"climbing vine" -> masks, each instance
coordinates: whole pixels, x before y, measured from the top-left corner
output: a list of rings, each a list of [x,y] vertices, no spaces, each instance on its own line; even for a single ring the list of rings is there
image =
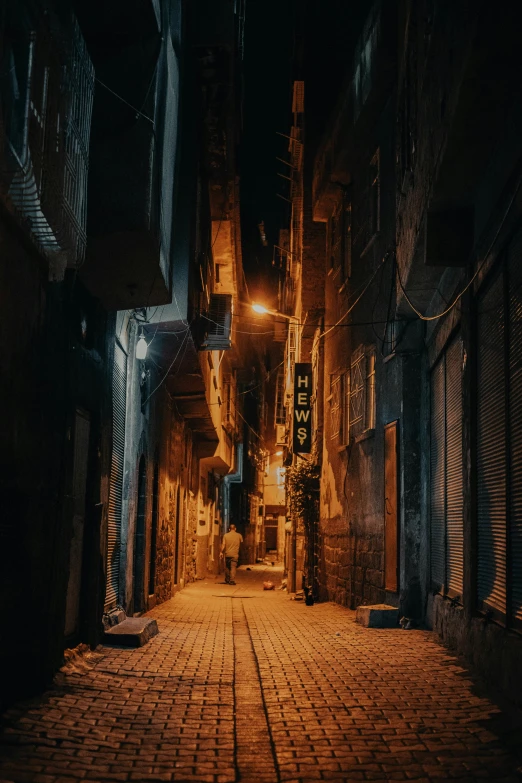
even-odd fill
[[[287,467],[286,472],[286,491],[288,514],[298,525],[303,523],[307,527],[314,523],[316,517],[319,488],[319,466],[306,460],[300,460],[296,465]]]

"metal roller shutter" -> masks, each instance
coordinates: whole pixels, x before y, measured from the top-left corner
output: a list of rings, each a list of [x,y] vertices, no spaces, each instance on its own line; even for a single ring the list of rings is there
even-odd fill
[[[430,543],[431,577],[432,587],[438,590],[443,589],[445,584],[445,565],[444,561],[445,545],[445,422],[444,356],[434,368],[431,375],[431,423],[430,468],[431,475],[430,488]]]
[[[462,596],[463,586],[463,484],[462,461],[462,340],[460,336],[452,342],[445,354],[446,370],[446,562],[447,591],[454,596]]]
[[[505,341],[505,322],[503,302],[503,276],[499,275],[493,283],[478,300],[477,327],[478,336],[477,485],[477,596],[479,608],[488,608],[504,618],[506,610],[506,457],[505,436],[506,414]]]
[[[119,595],[120,553],[122,517],[122,503],[125,437],[127,362],[127,355],[116,342],[114,355],[113,378],[113,436],[108,518],[107,577],[104,612],[111,611],[117,604]]]
[[[508,531],[510,560],[509,566],[511,589],[510,603],[511,619],[515,625],[522,626],[522,235],[519,235],[518,240],[511,245],[508,258],[509,292],[509,374],[510,378],[509,399],[510,473],[511,477],[509,525]]]

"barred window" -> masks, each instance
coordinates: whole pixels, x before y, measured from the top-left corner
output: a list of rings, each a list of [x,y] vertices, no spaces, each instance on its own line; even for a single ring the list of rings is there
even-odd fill
[[[330,394],[328,398],[330,409],[330,436],[331,440],[337,440],[340,446],[349,443],[350,431],[350,370],[336,373],[330,376]]]
[[[365,431],[375,428],[376,393],[375,378],[376,353],[374,348],[366,349],[361,345],[353,352],[351,361],[350,376],[351,385],[349,394],[350,432],[355,437]]]
[[[338,439],[341,432],[342,392],[342,376],[339,374],[332,374],[330,377],[330,394],[329,398],[330,412],[330,435],[331,439]]]
[[[342,417],[342,444],[345,445],[349,443],[350,437],[350,396],[351,384],[350,369],[344,373],[343,380],[343,391],[342,402],[343,406]]]

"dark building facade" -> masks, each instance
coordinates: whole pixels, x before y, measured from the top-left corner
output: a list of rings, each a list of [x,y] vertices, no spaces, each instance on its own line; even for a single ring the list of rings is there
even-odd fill
[[[237,152],[240,137],[241,71],[243,9],[230,2],[185,4],[182,0],[142,3],[129,9],[128,4],[28,2],[4,4],[0,21],[0,216],[2,299],[1,335],[4,415],[2,429],[1,603],[12,641],[1,650],[2,700],[42,687],[61,664],[66,647],[98,644],[106,627],[128,615],[140,615],[193,580],[218,571],[219,540],[224,530],[225,475],[238,475],[242,448],[240,383],[248,386],[251,360],[243,370],[245,344],[232,315],[246,299],[241,253]]]
[[[315,551],[314,576],[297,562],[295,590],[308,585],[318,597],[351,606],[387,603],[414,625],[425,623],[516,701],[522,698],[516,672],[522,646],[520,634],[520,514],[518,510],[520,295],[520,102],[515,19],[482,3],[373,3],[362,26],[342,89],[320,142],[312,142],[313,170],[304,169],[303,194],[311,187],[313,218],[324,231],[322,246],[310,244],[309,279],[320,276],[325,307],[308,344],[304,325],[296,360],[311,362],[314,369],[314,449],[308,454],[286,458],[295,465],[303,457],[320,471],[320,503],[314,526],[293,522],[303,533],[305,551]],[[316,309],[293,300],[288,311],[300,325],[314,323]],[[286,285],[291,299],[299,289],[299,270]],[[313,106],[305,101],[304,126]]]

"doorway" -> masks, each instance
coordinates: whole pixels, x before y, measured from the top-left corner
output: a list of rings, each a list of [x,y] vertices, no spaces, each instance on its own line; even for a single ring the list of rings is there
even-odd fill
[[[145,458],[142,454],[139,465],[138,478],[137,514],[136,521],[133,572],[133,612],[136,614],[144,611],[145,607],[145,586],[144,582],[145,566],[145,528],[146,506],[146,467]]]
[[[387,424],[384,429],[385,439],[385,509],[384,532],[385,576],[384,584],[385,590],[395,593],[399,592],[399,526],[398,522],[399,516],[398,500],[399,496],[398,489],[398,421]]]

